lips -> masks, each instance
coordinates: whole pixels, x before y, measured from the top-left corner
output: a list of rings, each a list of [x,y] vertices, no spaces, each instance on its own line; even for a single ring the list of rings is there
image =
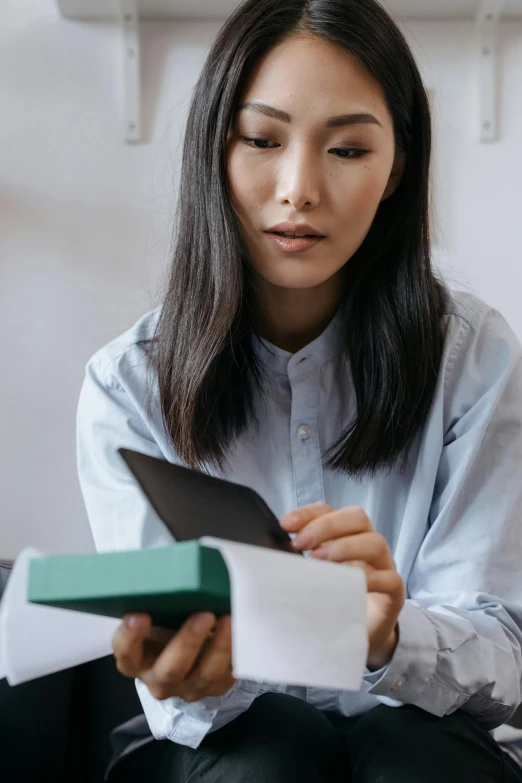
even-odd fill
[[[315,237],[324,237],[325,235],[320,231],[311,225],[303,223],[298,224],[288,223],[281,223],[268,228],[265,233],[275,234],[281,236],[287,236],[290,238]]]
[[[275,232],[269,232],[275,234],[279,236],[283,236],[289,238],[293,238],[293,239],[306,237],[317,236],[318,235],[310,234],[295,233]]]
[[[325,237],[315,235],[309,236],[289,237],[273,232],[265,232],[269,242],[279,251],[283,253],[299,254],[310,250],[325,239]]]

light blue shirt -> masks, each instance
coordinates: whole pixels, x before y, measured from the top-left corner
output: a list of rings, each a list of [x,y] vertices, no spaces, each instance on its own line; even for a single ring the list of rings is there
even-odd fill
[[[321,501],[337,509],[355,505],[365,510],[375,529],[385,536],[407,590],[407,599],[399,617],[399,643],[388,666],[371,674],[367,668],[358,693],[239,680],[225,695],[188,703],[178,697],[157,701],[139,679],[135,682],[153,736],[197,748],[206,734],[228,723],[248,708],[257,696],[267,691],[286,692],[307,700],[321,710],[334,710],[350,717],[365,712],[382,702],[393,707],[411,703],[439,717],[461,709],[469,712],[490,731],[510,718],[521,700],[522,652],[522,345],[502,315],[472,294],[453,291],[446,316],[448,331],[436,392],[427,420],[419,431],[405,471],[357,481],[322,467],[321,457],[355,414],[355,399],[349,363],[342,350],[344,325],[339,311],[321,335],[294,355],[256,337],[255,348],[273,381],[267,399],[257,399],[258,432],[253,424],[238,440],[230,454],[231,472],[216,474],[256,489],[279,518],[294,508]],[[77,415],[77,451],[79,478],[97,550],[102,551],[157,547],[172,543],[172,537],[150,507],[116,450],[125,447],[181,464],[168,440],[156,400],[150,419],[146,413],[148,377],[144,351],[136,342],[151,337],[160,308],[156,308],[139,319],[130,329],[97,352],[87,364]]]

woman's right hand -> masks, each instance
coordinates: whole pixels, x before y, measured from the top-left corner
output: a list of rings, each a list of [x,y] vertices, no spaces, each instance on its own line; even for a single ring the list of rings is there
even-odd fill
[[[221,616],[217,622],[214,614],[206,612],[191,615],[177,632],[166,632],[162,629],[153,628],[149,614],[139,613],[126,616],[114,635],[112,644],[118,671],[129,678],[139,678],[148,688],[152,696],[159,700],[177,696],[188,702],[193,702],[208,696],[220,696],[230,689],[236,680],[232,675],[231,630],[231,615]]]

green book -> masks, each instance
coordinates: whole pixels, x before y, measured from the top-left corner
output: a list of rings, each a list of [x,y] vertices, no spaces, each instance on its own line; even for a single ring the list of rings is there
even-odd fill
[[[173,629],[179,628],[190,614],[201,611],[211,611],[217,616],[230,613],[230,584],[228,570],[220,552],[216,549],[202,546],[195,540],[181,542],[165,547],[128,551],[50,556],[32,559],[29,564],[28,601],[38,604],[119,618],[130,612],[145,612],[151,615],[153,625]]]

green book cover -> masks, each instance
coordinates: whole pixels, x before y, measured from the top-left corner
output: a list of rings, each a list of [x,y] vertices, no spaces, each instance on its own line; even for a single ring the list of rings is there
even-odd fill
[[[217,616],[230,613],[230,584],[228,570],[220,552],[213,548],[201,546],[197,540],[177,543],[167,547],[114,552],[48,556],[31,560],[29,569],[28,602],[118,618],[130,612],[145,612],[151,615],[154,625],[172,629],[178,628],[190,614],[200,611],[213,611]]]

